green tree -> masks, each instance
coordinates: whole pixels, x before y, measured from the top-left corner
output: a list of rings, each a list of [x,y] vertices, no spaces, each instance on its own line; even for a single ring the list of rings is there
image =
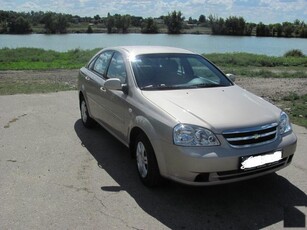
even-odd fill
[[[292,23],[288,22],[283,22],[282,24],[283,32],[285,37],[291,37],[293,32],[294,32],[294,27]]]
[[[94,16],[94,23],[97,24],[101,21],[101,17],[99,15],[95,15],[97,16]]]
[[[141,32],[144,33],[158,33],[158,29],[157,25],[154,20],[154,19],[150,17],[150,18],[145,19],[142,24],[141,27]]]
[[[244,19],[242,18],[244,17],[235,17],[231,16],[225,20],[225,26],[226,34],[231,35],[244,35],[245,29],[245,24],[246,24]]]
[[[130,27],[131,20],[131,16],[129,15],[124,15],[121,17],[122,27],[122,31],[123,33],[127,33],[128,31],[129,25]]]
[[[141,17],[131,16],[131,23],[130,24],[135,27],[141,27],[143,20],[143,18]]]
[[[300,37],[303,38],[307,38],[307,26],[303,27],[302,27],[300,31]]]
[[[115,22],[114,21],[114,17],[110,15],[110,14],[109,12],[105,21],[105,24],[107,28],[107,32],[109,33],[113,33],[112,32]]]
[[[189,17],[188,22],[190,24],[197,24],[198,21],[197,20],[192,18],[193,17]]]
[[[244,34],[248,36],[251,36],[252,34],[253,28],[257,25],[253,23],[246,23],[245,25]]]
[[[173,34],[180,34],[183,26],[184,19],[185,19],[182,15],[181,11],[178,12],[174,11],[173,12],[168,14],[168,16],[164,17],[164,21],[167,26],[168,30],[168,33]]]
[[[117,29],[117,32],[119,32],[122,27],[122,22],[121,15],[120,14],[116,14],[112,17],[114,17],[114,25]]]
[[[270,36],[270,31],[268,26],[263,24],[261,21],[258,25],[257,23],[256,30],[256,36]]]
[[[41,21],[45,26],[46,33],[52,33],[50,34],[61,33],[65,33],[67,32],[67,28],[69,25],[69,23],[66,15],[62,14],[58,14],[51,12],[49,12],[45,14]]]
[[[0,21],[0,34],[4,34],[8,33],[8,23],[5,21]]]
[[[86,32],[89,33],[93,33],[93,30],[91,26],[89,25]]]
[[[15,20],[14,20],[10,23],[9,24],[9,31],[10,33],[19,34],[24,34],[32,32],[32,29],[30,24],[28,20],[21,16],[20,16]]]
[[[198,21],[200,24],[205,23],[206,23],[206,17],[204,15],[200,15]]]
[[[277,23],[273,25],[273,32],[272,36],[274,36],[281,37],[282,35],[282,25],[279,23]]]
[[[40,22],[44,24],[44,27],[46,31],[46,33],[54,33],[56,32],[54,18],[54,13],[51,12],[47,12],[43,17]]]
[[[117,29],[117,33],[118,32],[122,31],[123,33],[127,33],[131,22],[131,16],[129,15],[124,15],[116,14],[113,16],[114,20],[114,25]]]
[[[223,18],[215,18],[210,20],[212,32],[213,34],[222,35],[220,34],[225,34],[226,32],[225,22]]]
[[[213,26],[213,24],[217,22],[219,19],[214,15],[210,14],[208,18],[209,22],[210,25]]]
[[[58,14],[56,17],[55,21],[56,27],[56,32],[59,33],[66,33],[67,31],[67,29],[69,25],[67,17],[63,14]]]

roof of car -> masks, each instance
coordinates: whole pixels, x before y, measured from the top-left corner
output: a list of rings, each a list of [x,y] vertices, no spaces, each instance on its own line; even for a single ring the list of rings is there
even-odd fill
[[[117,47],[113,47],[108,49],[123,50],[131,54],[137,55],[144,54],[149,54],[168,53],[177,53],[194,54],[191,51],[179,48],[163,46],[121,46]]]

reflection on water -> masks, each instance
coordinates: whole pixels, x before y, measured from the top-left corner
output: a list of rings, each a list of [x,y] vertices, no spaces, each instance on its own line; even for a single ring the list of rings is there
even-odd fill
[[[307,40],[298,38],[267,38],[253,37],[231,36],[194,35],[189,34],[179,35],[155,34],[157,35],[139,34],[77,34],[55,35],[32,34],[30,35],[0,35],[0,48],[7,47],[11,48],[22,47],[31,47],[49,49],[59,51],[65,51],[78,48],[85,49],[102,48],[111,46],[134,45],[152,45],[173,46],[188,49],[200,53],[208,53],[243,52],[262,54],[273,56],[280,56],[290,49],[300,49],[303,53],[307,54]]]

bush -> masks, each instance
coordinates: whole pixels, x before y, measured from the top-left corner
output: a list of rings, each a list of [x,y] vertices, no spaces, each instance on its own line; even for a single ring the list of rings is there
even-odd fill
[[[287,51],[284,55],[284,57],[305,57],[305,55],[301,52],[303,51],[296,49],[291,50]]]

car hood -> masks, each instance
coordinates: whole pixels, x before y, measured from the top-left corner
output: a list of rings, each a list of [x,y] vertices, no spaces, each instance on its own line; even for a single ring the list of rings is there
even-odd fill
[[[228,129],[248,127],[267,124],[278,121],[281,110],[259,97],[243,89],[236,85],[233,86],[209,88],[189,89],[172,90],[146,91],[142,91],[143,95],[150,101],[173,117],[178,123],[185,123],[203,126],[209,128],[215,132],[220,133]]]

